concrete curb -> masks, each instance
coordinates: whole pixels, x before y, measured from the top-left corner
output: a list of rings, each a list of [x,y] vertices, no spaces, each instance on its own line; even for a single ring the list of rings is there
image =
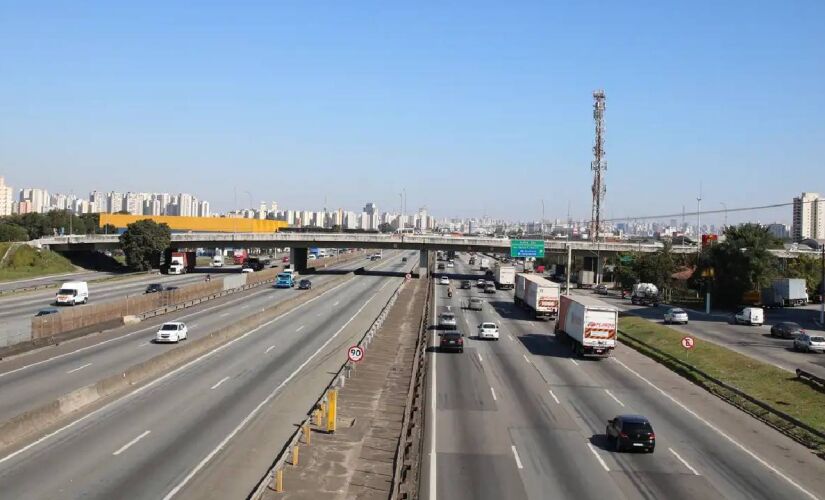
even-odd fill
[[[258,327],[280,315],[290,311],[296,307],[353,278],[353,273],[348,273],[301,294],[240,320],[233,325],[211,333],[207,336],[179,346],[144,362],[132,366],[120,373],[110,376],[95,383],[70,392],[51,402],[17,416],[0,425],[0,450],[4,450],[29,437],[64,421],[80,410],[106,399],[115,399],[130,390],[159,376],[173,368],[178,367]]]

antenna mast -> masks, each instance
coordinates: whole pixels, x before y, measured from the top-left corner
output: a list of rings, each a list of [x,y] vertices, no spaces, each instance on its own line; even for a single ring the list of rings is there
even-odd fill
[[[594,105],[593,116],[595,123],[595,139],[593,149],[594,156],[590,166],[594,174],[594,178],[592,188],[592,206],[591,229],[591,238],[598,240],[600,230],[601,212],[601,204],[606,193],[606,187],[604,181],[604,173],[607,168],[604,149],[604,128],[605,94],[603,90],[597,90],[593,92]]]

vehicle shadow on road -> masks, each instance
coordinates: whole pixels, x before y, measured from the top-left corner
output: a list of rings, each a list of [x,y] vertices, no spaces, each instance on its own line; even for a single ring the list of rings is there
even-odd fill
[[[495,296],[486,302],[503,318],[513,320],[534,322],[535,320],[531,318],[528,312],[518,307],[511,301],[495,300]]]
[[[611,452],[615,449],[611,442],[606,434],[594,434],[589,438],[589,442],[595,447],[602,450]]]
[[[534,334],[521,335],[517,338],[528,350],[533,355],[562,358],[569,358],[574,357],[572,348],[568,343],[560,341],[554,334]]]

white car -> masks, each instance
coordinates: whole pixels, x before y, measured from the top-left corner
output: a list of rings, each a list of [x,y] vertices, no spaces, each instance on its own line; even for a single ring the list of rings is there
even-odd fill
[[[440,314],[439,321],[439,327],[442,329],[448,329],[453,330],[457,328],[457,323],[455,314],[451,312],[444,312]]]
[[[447,268],[454,268],[454,263],[451,261],[447,263]]]
[[[478,325],[478,339],[488,339],[499,340],[499,328],[497,324],[490,322],[484,322]]]
[[[167,322],[162,325],[156,334],[155,343],[162,343],[171,342],[176,343],[187,338],[188,334],[188,329],[185,323],[181,322]]]
[[[243,273],[253,273],[254,271],[254,269],[246,267],[244,268],[242,268],[241,271]]]
[[[802,333],[794,339],[794,349],[799,351],[825,353],[825,337],[818,335],[811,335],[807,333]]]
[[[450,281],[448,277],[444,276],[443,275],[440,279],[439,283],[442,285],[449,285],[450,283]]]
[[[664,324],[670,324],[674,323],[687,324],[688,322],[688,315],[686,311],[680,308],[670,308],[664,315]]]

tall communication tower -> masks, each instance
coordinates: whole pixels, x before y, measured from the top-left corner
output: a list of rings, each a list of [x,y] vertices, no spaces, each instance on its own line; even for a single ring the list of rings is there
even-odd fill
[[[593,149],[594,157],[591,165],[591,169],[594,173],[594,178],[592,188],[592,206],[591,229],[591,238],[598,239],[600,229],[601,209],[601,204],[606,192],[606,187],[604,181],[604,173],[607,168],[604,149],[604,123],[605,101],[605,94],[603,90],[597,90],[593,92],[594,104],[594,108],[593,115],[595,123],[595,139]]]

